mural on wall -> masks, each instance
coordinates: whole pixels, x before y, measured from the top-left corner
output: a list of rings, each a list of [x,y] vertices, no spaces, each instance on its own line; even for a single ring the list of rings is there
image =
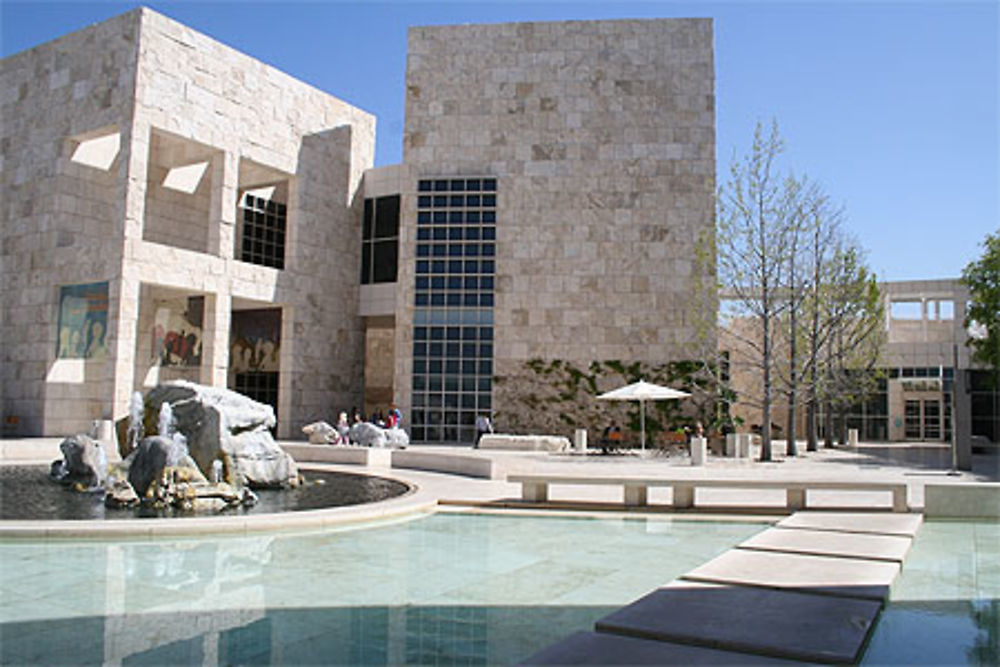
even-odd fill
[[[60,287],[59,331],[56,354],[58,358],[81,359],[105,359],[107,354],[106,343],[108,300],[108,282],[87,284]]]
[[[231,323],[230,363],[231,370],[237,373],[253,372],[278,372],[280,368],[279,360],[280,354],[281,309],[260,309],[236,311],[232,312]]]
[[[201,366],[204,305],[204,297],[198,296],[185,299],[157,300],[155,304],[155,317],[152,332],[151,352],[154,359],[163,367],[197,367]]]

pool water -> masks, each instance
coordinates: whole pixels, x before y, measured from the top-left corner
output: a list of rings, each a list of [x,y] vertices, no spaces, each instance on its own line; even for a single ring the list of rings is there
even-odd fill
[[[220,512],[192,512],[169,508],[159,509],[144,507],[111,509],[105,506],[103,490],[80,493],[49,479],[47,466],[0,466],[0,520],[127,520],[163,517],[178,518],[219,515],[236,516],[302,511],[375,502],[405,494],[410,488],[402,482],[373,476],[327,471],[303,470],[304,484],[292,489],[260,489],[256,491],[258,502],[251,506],[228,508]]]
[[[259,663],[388,664],[512,664],[579,629],[590,629],[599,618],[702,563],[761,530],[762,524],[658,519],[592,519],[436,514],[413,520],[361,529],[209,539],[164,539],[137,541],[6,541],[0,544],[0,663],[245,664]]]
[[[889,602],[880,617],[862,662],[868,665],[900,664],[947,665],[1000,665],[1000,524],[993,522],[925,521],[916,537],[899,576],[893,585]]]

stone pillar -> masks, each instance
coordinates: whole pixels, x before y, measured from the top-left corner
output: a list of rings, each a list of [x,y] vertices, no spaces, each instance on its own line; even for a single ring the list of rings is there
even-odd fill
[[[227,293],[206,295],[202,340],[203,348],[202,352],[201,383],[217,387],[227,387],[230,345],[231,312],[232,302],[231,295]]]
[[[139,279],[128,270],[128,264],[126,259],[125,275],[109,283],[108,332],[110,336],[108,347],[108,367],[112,375],[112,413],[107,417],[114,419],[125,415],[128,409],[130,398],[135,388],[135,354],[138,331],[137,324],[139,317],[140,289],[141,285]]]
[[[701,466],[705,464],[706,458],[707,440],[703,437],[698,437],[696,436],[691,438],[690,450],[691,454],[691,464],[694,466]]]
[[[234,258],[238,191],[238,156],[234,153],[226,151],[216,153],[211,159],[211,214],[209,230],[209,253],[224,259]]]

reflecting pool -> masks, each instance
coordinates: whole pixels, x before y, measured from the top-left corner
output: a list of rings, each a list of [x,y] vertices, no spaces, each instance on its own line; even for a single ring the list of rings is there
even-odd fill
[[[893,586],[890,599],[878,622],[862,664],[1000,665],[1000,524],[993,522],[926,521],[921,528],[907,557],[902,571]]]
[[[592,519],[436,514],[412,520],[360,529],[208,539],[168,539],[121,541],[7,541],[0,544],[0,663],[232,664],[237,663],[410,664],[431,663],[512,664],[577,630],[592,628],[595,620],[702,563],[761,530],[762,524],[656,519]]]

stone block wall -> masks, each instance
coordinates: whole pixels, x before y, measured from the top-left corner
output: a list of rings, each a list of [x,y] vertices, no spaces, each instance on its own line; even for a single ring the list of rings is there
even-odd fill
[[[338,406],[361,403],[364,337],[358,309],[359,188],[362,174],[373,162],[375,120],[368,114],[153,11],[143,8],[4,60],[0,89],[3,117],[3,337],[3,413],[6,434],[58,435],[87,428],[90,420],[124,415],[131,392],[142,386],[142,346],[152,306],[142,301],[158,291],[205,298],[204,351],[201,381],[224,386],[227,377],[230,315],[233,309],[280,306],[283,322],[279,434],[296,433],[303,423],[331,416]],[[284,270],[235,260],[237,197],[241,186],[258,186],[261,173],[281,181],[288,193],[288,225]],[[57,360],[55,356],[60,285],[108,282],[106,360]],[[75,139],[100,131],[120,133],[121,149],[109,172],[70,163]],[[166,167],[181,165],[190,156],[210,162],[198,190],[190,196],[162,189]],[[187,226],[193,214],[200,219],[193,230]],[[9,417],[17,417],[17,426],[6,426]]]
[[[9,57],[0,62],[0,189],[0,236],[0,279],[3,285],[0,324],[0,410],[4,435],[63,433],[86,428],[91,420],[106,416],[110,384],[107,358],[57,359],[60,286],[108,281],[121,270],[121,245],[110,241],[123,216],[126,166],[125,150],[120,150],[107,170],[75,163],[70,159],[80,140],[107,133],[121,132],[121,146],[126,146],[133,103],[139,15],[132,12]]]
[[[495,374],[514,377],[528,359],[668,361],[682,359],[715,346],[713,341],[698,341],[696,281],[713,279],[698,272],[694,258],[699,241],[714,230],[713,198],[715,167],[713,38],[711,19],[668,19],[421,27],[409,30],[404,161],[416,178],[441,175],[492,175],[498,177],[495,332]],[[404,201],[397,325],[396,395],[398,403],[408,405],[412,339],[415,203],[412,191]]]

